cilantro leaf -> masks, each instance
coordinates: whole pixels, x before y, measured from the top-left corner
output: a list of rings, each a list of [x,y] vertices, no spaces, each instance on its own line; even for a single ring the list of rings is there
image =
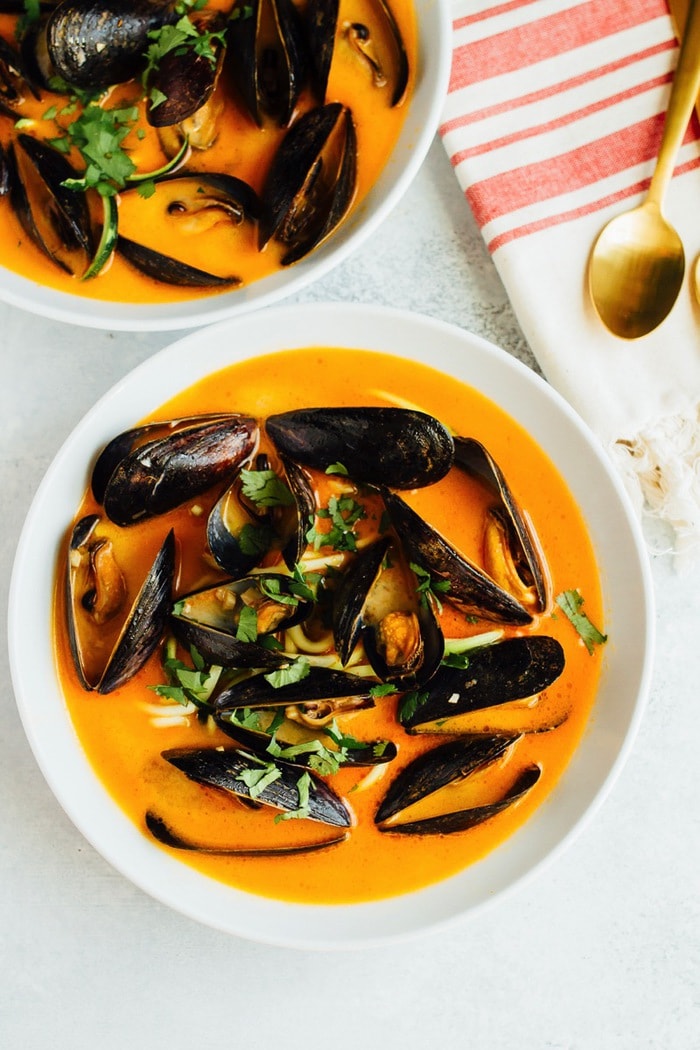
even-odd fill
[[[335,463],[331,464],[324,470],[327,475],[339,475],[348,476],[348,471],[346,467],[340,462]]]
[[[327,545],[339,551],[356,551],[357,547],[354,529],[355,523],[367,515],[363,505],[349,496],[336,497],[331,496],[327,508],[318,508],[317,517],[322,520],[330,520],[330,528],[325,531],[318,530],[312,520],[311,527],[306,534],[307,543],[313,544],[315,551]]]
[[[243,605],[240,611],[236,633],[236,639],[241,642],[256,643],[258,635],[257,626],[257,614],[255,609],[250,606]]]
[[[310,665],[308,659],[304,657],[299,658],[290,662],[288,666],[276,670],[264,675],[265,680],[274,688],[281,688],[285,686],[303,680],[310,672]]]
[[[563,611],[582,639],[589,653],[592,654],[596,645],[604,644],[607,640],[607,635],[602,633],[589,619],[585,612],[580,611],[585,601],[577,589],[572,589],[563,592],[556,596],[556,603]]]
[[[296,809],[279,814],[275,818],[275,823],[283,820],[299,818],[305,818],[309,816],[309,810],[310,792],[314,786],[310,773],[304,772],[297,782],[298,801],[298,805]]]
[[[398,717],[400,722],[408,721],[427,701],[429,697],[428,691],[421,692],[416,689],[405,694],[401,700],[398,709]]]
[[[410,562],[410,567],[417,578],[417,584],[416,589],[421,603],[425,608],[431,600],[435,602],[439,611],[442,611],[442,605],[437,595],[449,592],[450,588],[450,581],[447,579],[433,579],[428,571],[421,566],[414,562]]]
[[[284,481],[272,470],[255,471],[251,470],[242,470],[240,474],[242,494],[254,504],[264,507],[293,506],[295,502],[293,495]]]

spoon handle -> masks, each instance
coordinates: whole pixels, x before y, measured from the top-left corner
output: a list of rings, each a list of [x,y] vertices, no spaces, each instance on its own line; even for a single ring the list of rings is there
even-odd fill
[[[665,120],[662,141],[655,170],[649,188],[648,199],[661,208],[664,196],[672,175],[676,157],[686,131],[700,88],[700,0],[691,0]]]

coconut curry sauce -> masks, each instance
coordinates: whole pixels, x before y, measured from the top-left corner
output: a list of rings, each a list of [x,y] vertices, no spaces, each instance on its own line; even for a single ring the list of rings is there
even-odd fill
[[[148,198],[132,187],[118,194],[119,232],[124,237],[218,277],[238,278],[245,286],[280,269],[285,251],[274,239],[259,251],[257,221],[239,222],[222,208],[187,215],[172,201],[177,195],[171,184],[162,181]],[[392,107],[387,89],[375,85],[370,64],[348,45],[341,31],[328,81],[326,103],[338,102],[351,109],[357,137],[356,180],[349,207],[357,209],[377,180],[400,134],[415,80],[417,49],[415,15],[411,2],[402,0],[391,5],[408,57],[408,85],[402,100]],[[8,194],[0,193],[0,260],[4,266],[40,284],[90,298],[137,303],[171,302],[230,290],[232,283],[217,289],[179,287],[144,275],[115,252],[96,277],[80,279],[84,270],[78,265],[70,276],[37,247],[19,221]],[[220,108],[215,142],[205,149],[195,149],[179,172],[225,173],[242,180],[260,196],[269,170],[288,128],[267,117],[260,128],[244,105],[229,66],[236,59],[232,42],[212,99]],[[27,91],[23,102],[12,105],[19,122],[0,105],[0,146],[6,149],[20,133],[65,146],[70,125],[82,111],[74,97],[43,90],[38,101]],[[105,109],[136,107],[137,116],[122,146],[140,174],[155,172],[167,165],[174,150],[165,153],[158,131],[147,123],[143,87],[137,79],[108,90],[98,102]],[[372,24],[372,0],[342,0],[340,21]],[[294,121],[319,104],[307,83],[300,95],[293,116]],[[102,201],[94,190],[87,195],[97,240],[103,225]],[[0,36],[15,47],[16,18],[0,14]],[[84,171],[85,161],[74,146],[67,156],[80,175]],[[228,0],[210,0],[206,10],[230,11],[235,6]],[[0,151],[0,187],[3,166]]]
[[[502,629],[505,635],[547,634],[561,641],[567,661],[562,675],[540,695],[463,716],[458,731],[525,733],[504,755],[439,798],[441,812],[486,804],[502,797],[531,764],[541,768],[541,778],[518,803],[470,830],[444,835],[411,836],[378,831],[373,818],[390,784],[414,756],[455,737],[445,734],[456,725],[439,719],[434,733],[411,735],[397,723],[397,696],[377,697],[374,707],[337,717],[343,732],[363,741],[391,740],[399,750],[395,759],[383,765],[354,769],[343,767],[327,781],[352,810],[352,823],[346,841],[321,851],[293,856],[233,857],[173,850],[174,856],[212,877],[257,894],[289,900],[331,903],[364,901],[412,891],[456,873],[494,849],[523,824],[549,794],[571,758],[589,717],[600,671],[600,646],[589,651],[553,597],[575,588],[584,599],[589,619],[602,628],[602,599],[593,551],[582,518],[563,480],[533,440],[501,410],[477,392],[422,365],[370,352],[320,348],[284,352],[237,364],[199,382],[160,409],[154,418],[166,419],[209,412],[241,412],[261,420],[276,412],[316,406],[409,404],[435,416],[456,433],[479,440],[499,464],[519,504],[533,522],[546,560],[553,598],[528,628],[506,627],[462,614],[441,594],[444,634],[458,638]],[[266,805],[253,811],[232,795],[194,782],[160,756],[167,749],[236,746],[230,737],[147,688],[165,681],[159,649],[131,682],[105,696],[83,690],[76,677],[66,636],[62,568],[58,575],[55,636],[58,671],[73,725],[95,771],[117,802],[145,834],[144,815],[152,810],[180,837],[213,847],[269,846],[327,841],[339,831],[307,819],[274,820],[277,811]],[[208,508],[214,499],[201,497],[168,514],[124,529],[105,523],[133,594],[171,526],[176,531],[178,564],[176,595],[183,595],[222,578],[202,556]],[[482,562],[485,511],[492,500],[475,481],[454,470],[436,484],[402,494],[413,507],[475,561]],[[347,491],[347,477],[315,475],[320,505],[326,505],[330,494]],[[325,546],[305,553],[308,569],[339,562],[337,552]],[[367,518],[359,521],[358,538],[378,527],[379,508],[369,505]],[[419,801],[410,819],[433,816],[438,799]],[[103,512],[87,494],[77,516]],[[263,432],[261,448],[272,447]]]

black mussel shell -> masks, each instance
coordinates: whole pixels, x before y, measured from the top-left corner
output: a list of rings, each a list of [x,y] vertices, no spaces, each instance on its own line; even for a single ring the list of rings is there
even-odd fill
[[[150,98],[147,109],[147,120],[152,127],[167,127],[185,121],[205,105],[215,90],[223,55],[222,46],[215,37],[212,41],[213,61],[206,55],[197,53],[193,48],[177,48],[168,52],[160,58],[157,68],[148,78],[147,87],[149,93],[156,89],[161,99],[155,106]],[[219,12],[202,11],[192,17],[192,21],[198,32],[221,33],[226,23]]]
[[[503,532],[504,551],[503,556],[511,561],[514,571],[522,585],[518,590],[532,589],[534,609],[542,613],[548,605],[548,591],[547,578],[540,551],[540,546],[533,528],[520,509],[500,468],[488,451],[481,443],[471,438],[455,437],[455,465],[481,481],[498,501],[491,514]]]
[[[423,724],[534,696],[550,686],[561,674],[565,665],[564,650],[556,639],[543,635],[513,638],[473,651],[465,669],[442,665],[428,684],[424,700],[410,716],[400,719],[406,728],[411,729]]]
[[[266,117],[275,120],[281,125],[287,125],[292,118],[297,101],[306,79],[308,66],[307,46],[302,19],[292,0],[252,0],[250,17],[235,18],[229,22],[228,36],[232,77],[238,88],[248,111],[258,125],[262,126]]]
[[[286,247],[281,264],[288,265],[299,260],[329,235],[347,212],[355,192],[357,147],[355,128],[350,111],[338,103],[330,103],[306,113],[291,125],[273,159],[262,193],[263,211],[259,227],[259,246],[262,250],[273,237]]]
[[[286,856],[319,851],[342,843],[347,840],[349,833],[345,832],[336,835],[332,838],[316,842],[260,847],[218,846],[196,842],[173,831],[160,816],[152,811],[145,813],[145,823],[148,830],[155,839],[170,848],[213,855],[236,856]]]
[[[200,288],[235,287],[241,284],[241,278],[235,275],[227,276],[216,275],[179,260],[120,235],[117,239],[116,249],[133,267],[154,280],[180,287]]]
[[[373,0],[368,24],[346,19],[339,25],[340,0],[308,0],[307,17],[310,44],[312,88],[319,101],[325,101],[329,74],[339,38],[344,35],[346,48],[354,50],[359,65],[363,67],[377,89],[387,92],[389,103],[392,107],[400,103],[405,96],[409,75],[408,57],[399,28],[386,0]]]
[[[383,585],[382,616],[378,622],[368,612],[375,586],[380,586],[384,560],[391,541],[385,537],[356,555],[336,585],[333,596],[333,628],[335,645],[342,663],[347,663],[357,642],[361,639],[371,666],[381,680],[407,684],[426,682],[438,669],[444,653],[444,639],[431,602],[417,602],[415,586],[411,594],[406,590],[408,571],[405,566],[401,572],[392,570],[391,589]],[[388,661],[382,633],[383,626],[396,641],[398,657]]]
[[[272,739],[270,727],[274,720],[274,712],[261,709],[246,713],[248,724],[252,714],[256,714],[259,727],[251,728],[250,724],[243,725],[237,717],[239,708],[228,708],[215,714],[215,722],[223,732],[234,739],[241,745],[261,754],[269,753],[267,749]],[[394,742],[374,740],[347,749],[342,759],[343,764],[362,767],[383,764],[393,760],[398,753]],[[312,729],[286,719],[274,734],[275,741],[283,750],[318,741],[333,753],[334,745],[329,735],[324,735],[322,729]],[[283,755],[284,760],[309,768],[309,762],[317,752],[300,750],[295,756]],[[324,771],[316,767],[319,773]]]
[[[377,810],[374,823],[380,824],[388,820],[418,801],[448,785],[464,779],[472,773],[500,757],[520,737],[514,736],[494,735],[467,737],[441,745],[417,757],[395,778]]]
[[[242,640],[238,637],[241,611],[245,606],[255,608],[257,615],[257,636],[261,638],[300,623],[307,618],[312,609],[312,603],[297,598],[289,586],[294,583],[289,575],[265,572],[206,588],[180,598],[171,619],[172,631],[184,646],[194,645],[208,662],[230,667],[276,667],[289,662],[290,658],[255,641]],[[240,595],[248,595],[247,601]]]
[[[307,704],[351,698],[362,702],[367,706],[373,706],[372,687],[377,684],[370,679],[344,672],[313,666],[305,678],[276,688],[261,675],[246,679],[221,692],[216,698],[215,707],[219,711],[243,708],[275,707],[302,704]]]
[[[104,488],[104,508],[110,519],[119,525],[126,526],[166,512],[229,478],[254,452],[258,435],[257,424],[253,418],[239,414],[198,423],[153,439],[133,449],[121,459],[111,474]]]
[[[285,562],[291,571],[300,561],[308,545],[306,536],[310,526],[314,519],[316,508],[316,500],[313,488],[310,480],[304,471],[292,460],[282,454],[281,459],[285,472],[286,479],[295,503],[295,517],[289,538],[284,545],[282,552]]]
[[[286,812],[296,812],[300,806],[300,793],[298,785],[300,774],[299,766],[278,760],[269,759],[269,763],[236,748],[224,749],[174,750],[163,752],[163,757],[191,779],[203,784],[219,788],[245,798],[251,798],[251,789],[242,777],[247,773],[258,771],[267,765],[272,766],[279,772],[279,776],[255,796],[258,801]],[[311,779],[308,801],[308,818],[331,826],[348,827],[352,824],[352,817],[346,805],[328,786],[323,780],[306,771],[305,775]]]
[[[445,427],[434,417],[414,410],[389,407],[351,407],[347,408],[315,408],[292,411],[268,417],[266,425],[269,435],[280,452],[291,459],[313,469],[324,471],[333,464],[340,463],[345,467],[351,479],[360,484],[385,485],[400,489],[411,489],[430,485],[444,477],[452,465],[454,453],[453,439]]]
[[[62,184],[67,180],[79,178],[79,174],[61,153],[32,136],[20,133],[16,138],[8,154],[10,199],[16,215],[28,235],[49,258],[70,275],[86,268],[93,253],[93,239],[90,217],[84,193],[69,189]]]
[[[47,28],[47,46],[50,59],[56,73],[70,84],[80,88],[98,91],[126,81],[138,75],[146,64],[145,56],[149,45],[149,33],[177,20],[178,16],[171,0],[102,0],[98,3],[75,0],[63,0],[49,17]]]
[[[70,645],[76,669],[84,687],[102,694],[109,693],[125,683],[142,667],[154,651],[164,633],[170,608],[175,567],[175,543],[172,529],[167,535],[126,618],[122,620],[120,602],[95,620],[94,597],[96,588],[95,573],[100,571],[95,559],[99,518],[93,514],[77,522],[71,534],[66,575],[66,602]],[[122,625],[115,644],[105,647],[104,625],[111,618],[119,618]],[[111,575],[119,572],[118,567],[110,563],[109,570]],[[105,588],[117,589],[118,584],[105,581]]]
[[[493,803],[410,822],[379,826],[378,830],[389,833],[420,835],[427,834],[450,834],[468,830],[494,817],[522,799],[537,783],[541,774],[541,768],[536,765],[525,768],[505,796]]]
[[[0,142],[0,197],[8,194],[10,187],[10,166],[7,152]]]
[[[255,514],[240,499],[240,484],[236,481],[223,494],[213,507],[207,522],[207,545],[212,556],[221,569],[233,578],[243,576],[258,564],[270,546],[273,538],[273,532],[269,523]]]
[[[449,589],[444,592],[445,599],[456,604],[468,614],[474,614],[486,619],[511,624],[526,625],[532,622],[532,616],[511,594],[499,586],[477,566],[472,563],[396,494],[383,489],[382,494],[393,526],[410,555],[411,559],[434,577],[449,583]]]
[[[40,97],[39,91],[31,80],[23,56],[12,47],[4,38],[0,37],[0,112],[15,119],[20,116],[19,108],[29,92],[36,98]]]

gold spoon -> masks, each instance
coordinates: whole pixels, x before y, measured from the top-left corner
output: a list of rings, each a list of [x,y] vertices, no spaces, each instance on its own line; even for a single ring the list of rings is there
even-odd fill
[[[700,89],[700,0],[691,0],[668,107],[658,159],[645,201],[640,206],[611,220],[603,229],[594,244],[589,263],[589,288],[594,305],[603,323],[617,336],[632,339],[648,334],[666,318],[677,297],[684,277],[685,259],[683,245],[677,233],[662,215],[662,205],[673,171],[676,156],[681,144]]]

